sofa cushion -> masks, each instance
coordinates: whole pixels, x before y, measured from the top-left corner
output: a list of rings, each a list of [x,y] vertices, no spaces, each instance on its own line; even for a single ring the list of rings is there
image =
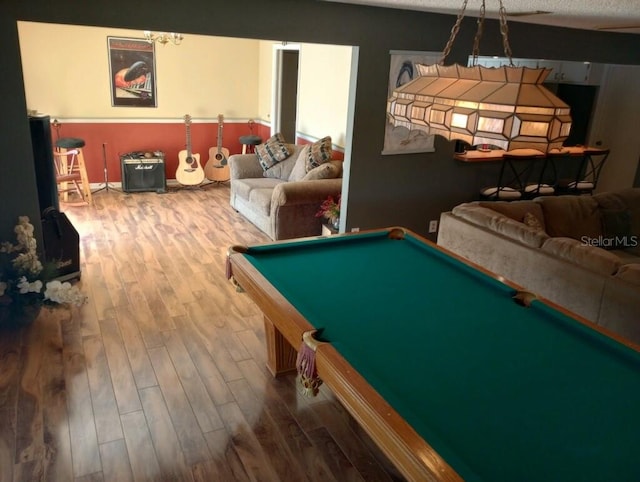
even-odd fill
[[[633,264],[640,264],[640,249],[636,248],[619,249],[610,250],[609,252],[617,256],[619,259],[622,265]]]
[[[615,276],[620,279],[627,281],[636,285],[640,286],[640,264],[627,264],[620,267],[616,273]]]
[[[546,240],[542,245],[542,249],[550,254],[566,260],[584,267],[600,274],[608,276],[614,274],[621,265],[619,258],[613,254],[600,248],[588,244],[569,237],[553,237]]]
[[[285,159],[290,155],[290,151],[281,133],[276,133],[264,143],[260,144],[255,147],[255,152],[262,167],[265,171],[277,163]]]
[[[640,188],[631,188],[613,192],[601,193],[593,196],[598,203],[601,209],[616,210],[628,210],[630,218],[630,226],[631,234],[640,236]]]
[[[582,241],[586,238],[595,239],[602,235],[602,226],[600,210],[597,201],[591,196],[551,196],[535,198],[534,202],[539,203],[542,208],[546,232],[552,237],[566,237]]]
[[[602,247],[605,249],[615,249],[627,247],[631,240],[631,222],[630,211],[626,209],[601,209],[602,227]]]
[[[342,173],[342,161],[329,161],[309,171],[302,179],[304,181],[316,180],[325,179],[331,179],[340,177]]]
[[[308,155],[309,155],[310,145],[305,145],[303,149],[300,151],[289,177],[288,181],[299,181],[303,179],[307,172],[306,170],[306,166]]]
[[[249,200],[254,210],[265,216],[269,216],[270,212],[273,190],[272,188],[256,188],[251,190]]]
[[[631,188],[623,190],[617,192],[618,196],[625,202],[626,206],[630,213],[631,221],[631,232],[633,235],[640,236],[640,188]]]
[[[256,189],[268,189],[272,190],[276,185],[286,181],[278,180],[280,179],[264,178],[249,178],[245,179],[238,179],[234,180],[234,190],[236,195],[247,200],[250,200],[251,192]]]
[[[542,230],[545,230],[544,214],[540,205],[533,201],[514,201],[510,202],[504,201],[497,201],[479,202],[478,205],[498,212],[516,221],[523,222],[526,214],[529,213],[536,217],[542,228]]]
[[[332,140],[330,136],[325,136],[325,137],[311,144],[308,154],[306,165],[306,172],[308,172],[322,164],[332,159]]]

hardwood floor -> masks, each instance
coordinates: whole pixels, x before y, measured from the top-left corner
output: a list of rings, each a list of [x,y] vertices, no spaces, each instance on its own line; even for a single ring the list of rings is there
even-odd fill
[[[305,481],[378,481],[403,480],[326,388],[313,400],[299,394],[293,374],[273,379],[265,368],[265,347],[261,313],[245,294],[237,293],[225,277],[225,252],[230,245],[268,242],[266,236],[228,206],[229,187],[210,185],[200,190],[184,189],[163,194],[104,191],[94,194],[94,206],[62,208],[81,235],[82,287],[90,301],[82,308],[43,310],[35,323],[20,332],[0,332],[0,481]]]

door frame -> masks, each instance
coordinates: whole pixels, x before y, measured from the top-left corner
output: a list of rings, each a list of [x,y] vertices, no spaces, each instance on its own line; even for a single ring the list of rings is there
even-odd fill
[[[282,51],[298,51],[298,67],[299,61],[300,44],[290,44],[284,41],[280,44],[274,44],[273,49],[272,64],[273,68],[272,83],[271,122],[271,135],[281,131],[282,94],[283,75],[282,68]],[[296,117],[295,130],[297,133],[297,105],[296,108]],[[299,88],[299,72],[297,75],[296,84]],[[295,143],[296,139],[287,140],[288,142]]]

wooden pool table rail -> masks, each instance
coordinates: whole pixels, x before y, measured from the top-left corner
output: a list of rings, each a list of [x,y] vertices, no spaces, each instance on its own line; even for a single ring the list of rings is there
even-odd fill
[[[459,482],[463,480],[446,462],[357,372],[335,349],[330,343],[321,343],[316,352],[316,366],[318,374],[325,384],[404,476],[411,481]],[[267,343],[267,367],[274,376],[295,369],[296,348],[301,344],[303,333],[315,329],[241,254],[230,251],[229,258],[233,279],[251,298],[264,314],[265,332]]]

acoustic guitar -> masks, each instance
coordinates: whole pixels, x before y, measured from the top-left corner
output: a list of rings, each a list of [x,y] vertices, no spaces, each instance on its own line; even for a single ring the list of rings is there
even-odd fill
[[[176,179],[180,184],[188,186],[197,185],[201,184],[204,179],[204,171],[200,163],[200,154],[195,154],[192,152],[191,141],[191,133],[190,129],[191,123],[191,118],[188,114],[184,116],[186,135],[186,149],[182,150],[178,153],[179,161],[178,167],[176,173]]]
[[[217,182],[224,182],[230,180],[230,172],[228,163],[229,153],[229,149],[222,147],[223,137],[223,126],[224,118],[222,114],[218,114],[217,146],[209,148],[209,158],[205,167],[205,175],[207,179]]]

